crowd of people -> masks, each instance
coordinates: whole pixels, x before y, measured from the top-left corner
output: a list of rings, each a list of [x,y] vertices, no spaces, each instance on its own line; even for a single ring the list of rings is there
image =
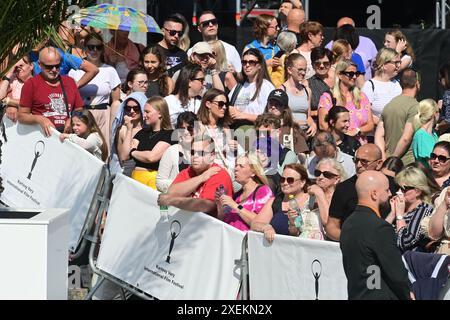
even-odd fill
[[[450,177],[450,63],[444,64],[437,75],[445,91],[442,100],[416,100],[421,86],[419,73],[414,69],[415,55],[408,41],[399,29],[386,32],[384,46],[377,49],[371,39],[359,35],[351,18],[340,18],[332,43],[323,44],[323,26],[318,21],[306,21],[300,1],[283,0],[279,17],[263,14],[256,17],[253,24],[254,37],[240,53],[233,45],[218,39],[219,22],[213,11],[204,11],[198,18],[198,29],[203,39],[189,49],[188,24],[180,14],[168,16],[161,26],[163,40],[145,47],[130,40],[125,31],[111,31],[112,39],[106,43],[98,29],[72,30],[78,51],[42,44],[8,70],[0,81],[0,98],[5,106],[5,117],[24,124],[38,124],[48,137],[59,130],[61,142],[76,143],[109,165],[112,174],[120,172],[160,192],[158,203],[196,212],[204,212],[243,231],[253,230],[262,233],[269,242],[275,241],[276,234],[319,240],[340,241],[342,232],[348,242],[350,228],[344,225],[360,209],[363,193],[367,207],[380,195],[359,181],[381,181],[378,185],[382,188],[385,176],[389,189],[384,192],[393,196],[375,203],[381,207],[374,211],[395,234],[395,241],[399,254],[408,251],[450,253],[449,237]]]

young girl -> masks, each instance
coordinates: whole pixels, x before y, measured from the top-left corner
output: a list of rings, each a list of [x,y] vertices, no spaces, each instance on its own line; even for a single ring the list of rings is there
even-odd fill
[[[147,72],[148,81],[148,86],[146,92],[146,96],[149,98],[153,96],[160,96],[164,97],[169,95],[173,91],[174,85],[172,78],[168,77],[166,73],[166,67],[164,62],[165,58],[161,52],[156,45],[152,45],[145,48],[141,55],[140,60],[141,65],[143,69]]]
[[[84,110],[80,112],[75,112],[72,118],[72,126],[73,134],[62,133],[59,138],[62,142],[66,139],[77,144],[98,158],[104,161],[108,158],[108,148],[105,139],[98,126],[92,114],[89,110]]]

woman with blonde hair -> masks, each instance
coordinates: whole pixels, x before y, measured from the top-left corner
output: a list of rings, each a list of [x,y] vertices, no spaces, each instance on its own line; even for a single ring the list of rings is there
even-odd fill
[[[242,187],[239,191],[234,194],[232,198],[226,195],[217,196],[218,218],[242,231],[248,231],[253,220],[259,213],[269,199],[273,197],[273,193],[268,185],[268,181],[265,175],[261,162],[255,153],[246,153],[236,158],[235,173],[235,179]]]
[[[402,89],[399,83],[395,78],[399,72],[401,63],[399,54],[395,50],[387,48],[383,48],[379,50],[374,63],[375,75],[372,79],[365,82],[364,87],[363,85],[362,90],[366,95],[371,103],[376,125],[380,117],[386,104],[390,102],[395,97],[402,93]]]
[[[132,173],[131,177],[136,180],[156,190],[156,179],[159,163],[163,154],[169,147],[172,143],[171,137],[172,135],[172,129],[167,102],[161,96],[157,96],[149,98],[144,107],[144,121],[148,128],[144,128],[135,135],[132,141],[132,147],[129,153],[129,157],[135,159],[136,166]]]
[[[399,67],[400,71],[406,68],[411,67],[415,59],[415,56],[412,48],[405,36],[400,30],[393,30],[386,33],[384,43],[384,47],[393,49],[400,55],[401,63]]]
[[[428,160],[429,162],[430,155],[433,150],[434,146],[438,140],[438,136],[434,129],[439,117],[439,108],[436,102],[431,99],[425,99],[419,102],[418,112],[414,118],[414,127],[419,129],[415,132],[412,143],[413,154],[416,161],[419,161],[429,168]]]
[[[339,62],[336,66],[335,83],[332,89],[332,95],[328,92],[323,93],[320,99],[318,111],[319,117],[319,126],[321,130],[325,131],[329,130],[326,120],[326,116],[331,108],[336,105],[342,106],[349,110],[350,116],[350,126],[347,134],[351,136],[356,136],[362,144],[367,142],[366,135],[374,130],[374,124],[372,116],[372,112],[370,103],[365,94],[360,91],[356,85],[356,79],[359,75],[356,64],[349,60],[345,59]]]
[[[237,82],[233,74],[230,70],[234,70],[233,69],[232,65],[228,63],[225,48],[220,40],[214,40],[207,43],[211,46],[214,56],[216,60],[215,69],[211,70],[212,73],[216,72],[219,73],[219,77],[223,84],[225,89],[225,92],[228,93],[233,89]]]
[[[400,190],[395,197],[391,198],[391,212],[386,218],[386,222],[393,223],[396,218],[397,245],[402,252],[409,250],[414,250],[425,251],[425,246],[429,241],[421,231],[420,225],[422,220],[426,217],[431,215],[433,208],[431,204],[431,190],[426,175],[420,169],[413,167],[406,167],[396,176],[395,181],[400,186]]]

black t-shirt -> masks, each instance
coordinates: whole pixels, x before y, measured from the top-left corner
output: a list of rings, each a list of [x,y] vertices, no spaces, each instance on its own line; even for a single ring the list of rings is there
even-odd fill
[[[188,57],[187,58],[187,53],[178,47],[175,47],[171,49],[167,49],[159,45],[159,49],[162,51],[166,58],[166,66],[169,78],[170,77],[172,77],[175,72],[179,70],[186,64]]]
[[[153,131],[150,129],[141,129],[133,138],[139,140],[139,143],[137,149],[139,151],[151,151],[155,147],[157,143],[161,141],[166,142],[171,145],[172,144],[171,138],[173,130],[167,130]],[[159,165],[159,161],[154,163],[145,163],[135,159],[136,167],[145,168],[149,170],[158,170]]]
[[[351,156],[355,156],[356,151],[361,145],[359,141],[354,137],[346,135],[343,136],[342,141],[338,146],[341,151]]]
[[[347,218],[352,214],[355,209],[358,202],[358,198],[355,185],[356,184],[357,176],[356,175],[352,176],[352,177],[337,185],[330,204],[329,212],[329,216],[339,219],[341,222],[341,227]],[[389,183],[389,188],[393,196],[398,189],[396,186],[394,178],[387,176]],[[390,207],[389,210],[383,211],[379,211],[383,219],[390,213]]]

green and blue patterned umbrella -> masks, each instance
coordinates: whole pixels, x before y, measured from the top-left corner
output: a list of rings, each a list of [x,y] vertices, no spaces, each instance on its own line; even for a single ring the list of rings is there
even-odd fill
[[[73,20],[84,26],[89,26],[102,29],[106,29],[119,30],[133,32],[148,32],[158,34],[162,36],[162,33],[160,28],[153,17],[135,9],[130,7],[121,6],[109,4],[101,4],[99,5],[81,9],[78,13],[73,16]]]

